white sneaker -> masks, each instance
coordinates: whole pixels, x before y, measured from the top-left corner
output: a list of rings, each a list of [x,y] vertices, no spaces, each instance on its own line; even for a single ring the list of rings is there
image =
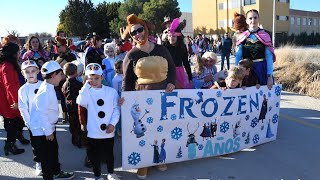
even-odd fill
[[[41,176],[42,174],[42,170],[41,163],[37,162],[36,163],[35,168],[35,172],[36,176]]]
[[[118,176],[115,174],[108,174],[107,177],[108,180],[120,180]]]

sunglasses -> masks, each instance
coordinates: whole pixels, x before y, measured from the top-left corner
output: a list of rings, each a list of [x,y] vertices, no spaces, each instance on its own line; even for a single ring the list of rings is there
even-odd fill
[[[26,60],[28,61],[24,61],[23,64],[24,65],[36,65],[36,62],[32,60]]]
[[[87,66],[88,71],[89,70],[94,70],[92,71],[97,70],[101,69],[100,65],[99,65],[95,63],[93,64],[91,64]]]
[[[136,35],[144,31],[144,27],[141,27],[137,29],[129,33],[133,36]]]

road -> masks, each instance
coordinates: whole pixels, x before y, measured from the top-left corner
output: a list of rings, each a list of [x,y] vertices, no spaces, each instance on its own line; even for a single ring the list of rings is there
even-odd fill
[[[320,117],[320,100],[318,99],[287,92],[282,92],[281,106],[277,140],[272,142],[241,151],[227,156],[202,159],[171,164],[169,164],[166,172],[159,172],[155,168],[151,168],[148,179],[155,180],[171,179],[186,180],[205,179],[216,180],[226,180],[230,179],[243,180],[278,180],[282,179],[287,180],[312,180],[319,179],[320,155],[319,157]],[[18,141],[17,145],[26,149],[24,154],[13,156],[4,156],[3,148],[6,133],[3,129],[3,124],[1,121],[0,126],[0,179],[8,180],[21,178],[28,179],[35,179],[40,178],[34,176],[31,145],[23,146]],[[75,171],[76,179],[93,179],[92,169],[84,168],[83,163],[85,155],[85,148],[79,149],[71,144],[71,137],[68,131],[68,126],[61,123],[57,125],[60,159],[62,170]],[[136,170],[124,171],[121,170],[121,138],[116,137],[115,144],[115,161],[116,173],[123,177],[121,179],[136,179],[135,174]],[[106,166],[103,164],[103,174],[107,173]],[[23,134],[28,135],[27,130]]]

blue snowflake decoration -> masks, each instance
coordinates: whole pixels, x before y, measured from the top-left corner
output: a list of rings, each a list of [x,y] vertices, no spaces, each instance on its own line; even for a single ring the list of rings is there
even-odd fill
[[[139,146],[143,147],[144,145],[145,147],[145,140],[141,140],[139,143]]]
[[[268,97],[270,98],[272,96],[271,92],[268,92]]]
[[[259,140],[259,135],[257,134],[252,138],[254,139],[252,139],[254,144],[257,144]]]
[[[253,118],[255,119],[252,119],[251,123],[251,127],[254,128],[256,127],[258,123],[258,119],[257,118]]]
[[[269,109],[270,112],[272,110],[272,106],[270,106]]]
[[[176,114],[172,114],[171,116],[171,120],[176,120],[177,117]]]
[[[161,126],[158,126],[157,130],[158,132],[162,132],[163,130],[163,126],[159,125]]]
[[[152,124],[154,119],[152,117],[148,117],[147,119],[147,123],[151,124],[151,122]]]
[[[128,157],[128,162],[131,166],[132,165],[136,166],[141,160],[141,158],[140,153],[132,152]]]
[[[262,125],[261,128],[261,130],[264,130],[264,125]]]
[[[222,96],[222,92],[221,91],[217,91],[216,95],[217,97],[221,97]]]
[[[263,91],[261,89],[259,93],[261,97],[262,95],[263,97]]]
[[[221,124],[220,125],[220,132],[226,133],[229,129],[229,123],[225,121]]]
[[[278,114],[274,114],[276,115],[273,115],[272,121],[275,125],[277,123],[279,118]]]
[[[147,102],[148,105],[152,105],[153,103],[153,99],[151,98],[147,98],[146,102]]]
[[[250,117],[249,115],[246,115],[245,120],[248,121]]]
[[[246,136],[246,132],[243,132],[242,135],[242,137],[245,137]]]
[[[279,107],[280,103],[278,101],[276,104],[276,107]]]
[[[281,90],[280,86],[277,86],[275,89],[275,93],[278,97],[281,93]]]
[[[199,150],[203,150],[204,147],[201,143],[198,147]]]
[[[177,127],[176,127],[171,131],[171,137],[172,139],[179,140],[182,136],[182,129]]]

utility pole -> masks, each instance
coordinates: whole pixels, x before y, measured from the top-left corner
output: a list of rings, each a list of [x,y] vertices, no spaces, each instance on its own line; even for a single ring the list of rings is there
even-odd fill
[[[272,39],[273,47],[275,47],[275,38],[276,24],[276,18],[275,20],[276,16],[276,11],[275,13],[276,9],[275,3],[276,4],[275,0],[273,0],[273,26],[272,35]]]

